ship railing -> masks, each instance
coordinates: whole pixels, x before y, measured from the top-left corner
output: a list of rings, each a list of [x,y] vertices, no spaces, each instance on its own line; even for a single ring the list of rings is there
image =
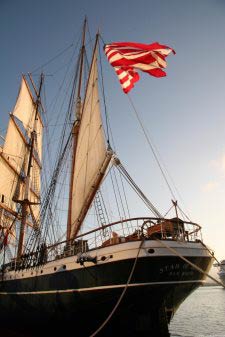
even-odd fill
[[[202,240],[201,233],[201,226],[195,223],[184,221],[178,218],[169,219],[146,217],[141,217],[137,218],[124,219],[98,228],[79,235],[73,240],[57,243],[48,247],[48,261],[65,257],[82,254],[86,254],[90,251],[101,247],[105,247],[116,244],[140,240],[144,237],[148,240],[168,240],[190,242],[194,242]]]

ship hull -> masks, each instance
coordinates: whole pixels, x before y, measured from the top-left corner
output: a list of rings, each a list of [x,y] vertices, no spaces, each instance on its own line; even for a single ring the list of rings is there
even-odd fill
[[[110,314],[120,296],[122,291],[118,289],[101,290],[82,294],[82,298],[74,294],[60,294],[58,295],[48,294],[36,296],[35,299],[31,296],[25,298],[21,297],[15,304],[14,300],[10,299],[4,308],[1,308],[1,312],[8,312],[8,315],[3,314],[4,319],[1,323],[2,329],[14,329],[14,331],[24,333],[33,336],[39,336],[43,330],[54,333],[55,336],[60,336],[64,332],[69,332],[72,325],[76,331],[75,335],[80,337],[91,336],[102,324]],[[198,285],[190,282],[191,283],[169,286],[165,285],[138,287],[133,287],[128,289],[118,309],[98,336],[144,336],[151,333],[155,336],[169,336],[168,331],[168,325],[165,301],[172,308],[178,307],[179,305]],[[176,297],[176,301],[171,302],[167,295],[171,298]],[[41,309],[38,303],[42,302]]]
[[[1,282],[0,297],[1,326],[6,326],[13,321],[18,329],[25,330],[24,322],[26,321],[26,330],[31,331],[33,335],[38,334],[43,327],[56,335],[74,326],[77,336],[91,336],[107,319],[119,302],[119,304],[112,316],[98,335],[103,336],[146,336],[151,333],[155,336],[168,336],[168,324],[172,316],[183,300],[203,282],[203,275],[177,256],[160,247],[154,242],[145,242],[144,246],[140,251],[139,242],[109,247],[91,252],[92,256],[97,256],[98,263],[87,262],[82,265],[76,261],[76,257],[69,257],[51,262],[32,271],[28,269],[16,273],[9,272],[6,278]],[[201,244],[185,245],[180,244],[177,249],[182,250],[188,260],[205,271],[211,267],[212,259]],[[36,322],[41,322],[40,327]]]

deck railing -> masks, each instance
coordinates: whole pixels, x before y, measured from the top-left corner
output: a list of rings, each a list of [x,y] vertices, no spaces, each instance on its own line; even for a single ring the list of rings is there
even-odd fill
[[[69,242],[64,241],[48,247],[48,259],[51,260],[57,259],[68,256],[85,253],[94,249],[107,246],[126,242],[139,240],[145,237],[146,239],[153,240],[155,239],[166,240],[193,242],[197,240],[201,240],[201,228],[198,224],[181,220],[177,218],[171,219],[143,217],[135,218],[126,219],[106,225],[77,236],[76,239]]]
[[[140,217],[136,218],[133,218],[121,220],[98,228],[77,236],[75,240],[59,242],[53,245],[47,246],[43,244],[34,252],[22,256],[20,261],[13,260],[2,268],[10,270],[15,269],[24,269],[45,264],[47,262],[66,257],[77,255],[78,257],[95,249],[108,246],[127,242],[140,240],[144,238],[147,240],[168,240],[188,242],[195,242],[198,240],[202,240],[201,235],[201,228],[198,224],[181,220],[177,218],[170,219],[146,217]]]

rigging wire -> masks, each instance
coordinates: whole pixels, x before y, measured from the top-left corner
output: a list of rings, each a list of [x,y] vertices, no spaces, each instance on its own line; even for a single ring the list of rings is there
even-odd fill
[[[162,163],[162,167],[163,166],[165,171],[173,186],[175,191],[176,191],[177,195],[182,203],[186,210],[186,214],[178,205],[178,208],[184,217],[185,218],[189,221],[191,221],[191,217],[189,213],[186,208],[185,203],[174,181],[174,180],[168,170],[157,148],[152,139],[151,140],[152,146],[153,146],[156,152],[160,162]]]
[[[60,85],[59,84],[58,92],[57,90],[56,94],[49,105],[48,111],[49,110],[51,109],[54,110],[58,100],[60,96],[60,92],[61,92],[65,84],[68,74],[70,68],[73,63],[74,58],[75,60],[76,47],[67,64],[67,68],[66,70],[63,78]],[[64,92],[67,92],[67,89],[65,89]],[[69,87],[70,83],[70,81],[68,85]],[[73,76],[70,77],[73,78]],[[78,43],[77,44],[78,46]],[[79,61],[79,58],[78,59]]]
[[[189,221],[191,222],[191,220],[189,216],[178,206],[180,205],[177,205],[177,207],[183,216],[185,218]]]
[[[90,33],[89,24],[87,18],[86,19],[86,24],[89,37],[89,40],[88,45],[90,42],[91,46],[92,51],[93,49],[93,43],[92,43],[94,39],[92,38]]]
[[[104,106],[104,111],[106,123],[106,128],[107,132],[106,135],[107,143],[108,143],[110,148],[111,148],[110,139],[111,141],[113,146],[114,152],[116,152],[116,148],[114,139],[110,123],[110,118],[107,107],[106,101],[106,97],[104,87],[104,81],[103,70],[101,54],[100,49],[100,43],[99,46],[99,52],[100,58],[99,56],[100,63],[100,67],[101,83],[101,87],[103,100]],[[104,42],[102,36],[99,34],[100,39]],[[104,131],[105,133],[105,130]]]
[[[102,90],[104,106],[105,117],[106,123],[106,128],[107,142],[109,147],[110,147],[109,132],[109,122],[107,109],[106,104],[105,92],[104,87],[104,82],[103,75],[102,62],[100,50],[100,43],[99,46],[99,56],[100,64],[101,74]]]
[[[135,107],[135,106],[131,97],[128,93],[127,95],[129,100],[139,124],[140,125],[145,137],[150,148],[156,161],[162,175],[170,192],[173,199],[175,200],[177,199],[167,178],[159,159],[159,154],[157,155],[155,146],[153,146],[153,143],[148,134],[145,128],[141,118],[140,115]],[[173,185],[181,201],[182,200],[183,202],[183,200],[171,176],[168,171],[168,170],[165,169],[165,170]],[[179,209],[184,216],[190,221],[190,216],[189,216],[186,214],[179,208]]]
[[[132,187],[137,194],[143,201],[146,205],[153,213],[156,217],[161,218],[162,218],[162,215],[160,213],[150,201],[144,194],[142,191],[134,181],[126,170],[124,166],[120,163],[118,163],[116,167],[117,167],[131,187]]]
[[[63,126],[62,133],[61,137],[59,141],[59,145],[57,153],[57,158],[54,171],[51,179],[49,188],[43,201],[41,212],[42,224],[42,231],[43,235],[41,239],[41,237],[38,233],[36,242],[44,239],[46,241],[47,236],[51,235],[49,231],[50,224],[52,228],[52,223],[56,221],[56,219],[53,221],[52,214],[55,218],[57,212],[54,211],[53,208],[57,209],[57,201],[53,206],[53,195],[55,195],[57,186],[56,181],[63,167],[62,162],[68,155],[69,151],[66,150],[71,147],[72,132],[70,127],[70,133],[65,144],[65,139],[68,127],[68,126],[73,124],[68,122],[71,121],[74,110],[75,99],[74,101],[78,72],[79,57],[78,57],[75,73],[73,77],[72,91],[69,102],[67,112]],[[66,75],[64,77],[63,81],[64,83],[70,66],[70,64],[67,69]],[[61,84],[60,91],[62,88]],[[61,107],[60,111],[62,109],[62,105]],[[36,243],[35,246],[38,244]]]
[[[151,140],[150,142],[150,138],[147,133],[144,126],[140,116],[137,111],[131,98],[129,94],[127,94],[129,100],[134,112],[137,119],[140,125],[145,137],[150,148],[157,163],[164,179],[169,190],[174,200],[176,200],[176,198],[171,187],[167,178],[160,163],[156,153],[154,149]]]
[[[114,183],[112,174],[111,169],[109,172],[110,176],[113,189],[113,191],[117,207],[118,215],[119,213],[119,218],[122,219],[122,217],[120,211],[119,204],[117,198],[116,191]]]
[[[46,168],[47,168],[46,164],[49,163],[50,172],[52,172],[51,163],[52,163],[51,158],[51,153],[49,145],[50,145],[50,139],[48,131],[48,126],[49,124],[47,118],[47,114],[43,114],[43,119],[45,123],[46,129],[47,142],[46,145],[47,151],[49,155],[47,157],[48,160],[44,166],[43,164],[44,169],[42,177],[42,181],[44,179],[46,187],[46,191],[47,190],[47,185],[48,181]],[[57,97],[55,101],[55,106],[57,100],[59,96],[59,94],[62,89],[64,84],[70,67],[72,63],[72,58],[73,58],[75,54],[76,49],[72,55],[68,64],[67,70],[57,93]],[[39,237],[39,241],[40,239],[40,229],[39,231],[34,233],[34,235],[31,235],[31,241],[33,241],[32,236]],[[64,140],[63,136],[60,140],[59,145],[59,149],[58,156],[60,152],[60,146],[63,146]],[[65,130],[68,125],[71,125],[71,122],[65,122],[63,123],[64,127],[63,129],[65,134]],[[59,119],[60,113],[62,109],[64,102],[64,100],[58,115],[57,119]],[[69,114],[69,119],[71,119],[71,111]],[[50,217],[52,218],[52,213],[49,209],[50,215],[51,213]],[[69,106],[69,110],[71,110],[71,103]],[[68,114],[66,114],[66,118],[68,121]],[[44,194],[48,194],[49,193],[45,192]],[[47,62],[50,63],[50,62],[51,61]],[[55,132],[55,130],[52,131]]]
[[[174,207],[174,205],[172,205],[169,209],[164,215],[164,219]]]
[[[101,34],[99,34],[100,39],[101,39],[104,46],[106,45],[106,44]]]
[[[67,71],[63,79],[61,86],[58,91],[56,99],[53,107],[52,109],[53,111],[55,107],[59,98],[59,95],[61,91],[66,80],[67,75],[72,62],[72,58],[70,63],[67,69]],[[63,100],[60,107],[58,111],[58,115],[57,115],[55,123],[57,124],[62,115],[62,110],[65,103],[67,96],[66,98],[66,94]],[[70,125],[71,121],[71,117],[68,118],[68,116],[66,113],[66,117],[63,124],[64,125],[64,131],[67,125]],[[65,93],[69,92],[68,91],[68,88],[72,85],[73,79],[72,75],[71,77],[68,84],[67,83],[67,88],[65,89]],[[55,127],[52,131],[51,135],[51,139],[53,138],[57,129]],[[79,57],[77,60],[77,65],[79,61]],[[74,75],[77,76],[77,75],[78,74]],[[60,144],[62,144],[61,142]]]
[[[54,56],[44,63],[31,71],[31,73],[33,73],[41,69],[43,69],[43,68],[51,63],[65,53],[75,45],[75,42],[73,42],[65,48],[59,52]],[[73,40],[74,41],[76,41],[78,36],[80,37],[80,33],[82,28],[80,28],[80,29],[76,35],[75,36]]]
[[[55,56],[51,58],[51,59],[40,66],[36,68],[31,71],[32,74],[39,70],[44,68],[44,67],[48,65],[62,55],[68,50],[74,46],[73,42],[72,44],[71,44],[65,48]]]
[[[98,227],[102,226],[101,221],[99,214],[98,206],[97,205],[96,200],[94,200],[94,205],[95,213],[98,225]]]
[[[124,217],[126,218],[126,214],[125,209],[124,207],[122,198],[118,182],[115,172],[115,168],[113,165],[112,169],[114,177],[114,178],[116,185],[117,189],[120,202]]]
[[[130,212],[127,199],[124,185],[121,172],[119,172],[120,179],[122,187],[124,197],[127,210],[128,216],[130,219],[131,217]]]
[[[112,169],[114,177],[114,178],[116,185],[119,198],[121,207],[121,211],[123,212],[124,219],[125,218],[129,217],[129,211],[128,213],[128,217],[126,214],[123,198],[122,200],[122,194],[120,190],[120,188],[118,182],[117,176],[115,170],[115,166],[113,166]],[[122,223],[122,228],[124,233],[123,234],[125,237],[124,227],[124,223]],[[126,223],[127,230],[129,233],[129,228],[128,223]],[[126,201],[125,204],[126,206]],[[120,172],[119,173],[120,175]]]
[[[99,191],[102,205],[104,210],[105,215],[107,219],[107,222],[110,223],[108,212],[105,204],[104,199],[100,188]]]
[[[67,157],[69,155],[72,136],[72,132],[71,132],[65,145],[62,155],[59,159],[59,161],[57,167],[55,171],[55,176],[53,179],[53,188],[51,192],[50,199],[50,206],[49,210],[50,210],[50,214],[47,215],[47,222],[45,227],[44,236],[46,238],[48,234],[48,230],[50,226],[49,227],[49,222],[52,222],[52,215],[51,213],[56,213],[52,210],[53,200],[53,194],[54,196],[56,192],[57,180],[63,166],[63,164]],[[45,208],[43,208],[43,213],[45,212]],[[66,175],[64,175],[64,176],[66,180]],[[54,206],[57,207],[57,206],[58,205]],[[63,184],[62,187],[63,189]]]
[[[66,143],[65,147],[63,148],[65,141],[66,131],[68,123],[72,118],[72,114],[74,113],[74,109],[75,99],[74,100],[76,90],[76,86],[78,74],[78,69],[79,59],[78,57],[76,69],[73,81],[72,90],[72,92],[70,98],[67,112],[64,124],[64,127],[62,131],[62,135],[60,140],[60,144],[58,152],[58,161],[57,159],[58,164],[56,166],[54,171],[57,176],[58,176],[60,172],[58,171],[61,171],[62,165],[58,165],[62,160],[67,159],[64,157],[68,157],[69,151],[67,151],[68,147],[71,148],[71,147],[72,132],[70,128],[70,134]],[[53,184],[54,186],[52,191],[51,192],[51,198],[50,195],[47,197],[52,199],[53,194],[55,194],[56,184],[56,178]],[[45,231],[45,236],[46,238],[48,233],[47,229]],[[52,203],[50,203],[50,211],[52,208]],[[49,216],[47,216],[47,223],[50,222],[48,221],[49,217]],[[46,228],[47,228],[50,227],[46,225]],[[67,152],[67,155],[64,153]],[[64,158],[61,157],[63,156]]]

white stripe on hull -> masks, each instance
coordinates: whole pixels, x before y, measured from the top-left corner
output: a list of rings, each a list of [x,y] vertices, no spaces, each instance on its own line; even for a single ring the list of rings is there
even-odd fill
[[[59,272],[83,269],[84,267],[77,263],[77,256],[70,256],[49,262],[44,265],[22,270],[14,271],[9,271],[4,273],[4,280],[8,281],[18,279],[32,278],[37,276],[53,274]],[[86,253],[92,257],[97,257],[97,265],[131,259],[135,259],[139,251],[140,241],[134,241],[132,242],[122,243],[104,247],[99,247],[101,248],[89,251]],[[176,250],[181,255],[187,257],[210,257],[209,253],[205,247],[201,243],[189,242],[166,241],[167,245]],[[167,247],[160,246],[160,241],[150,240],[149,241],[145,241],[139,253],[139,258],[144,257],[148,257],[149,259],[157,257],[167,257],[176,256],[173,252],[169,251]],[[93,262],[85,262],[85,268],[93,267]],[[148,253],[149,248],[154,249],[154,253]],[[65,265],[67,269],[63,270],[63,265]],[[102,260],[103,255],[107,259]]]
[[[74,289],[53,290],[43,291],[20,292],[0,292],[0,296],[3,295],[37,295],[65,293],[81,292],[90,291],[106,290],[108,289],[123,288],[127,286],[126,284],[120,284],[122,285],[117,285],[103,286],[86,288]],[[139,283],[129,284],[128,287],[140,287],[145,286],[164,285],[182,284],[195,283],[202,283],[206,281],[198,280],[189,280],[187,281],[175,281],[157,282]]]

